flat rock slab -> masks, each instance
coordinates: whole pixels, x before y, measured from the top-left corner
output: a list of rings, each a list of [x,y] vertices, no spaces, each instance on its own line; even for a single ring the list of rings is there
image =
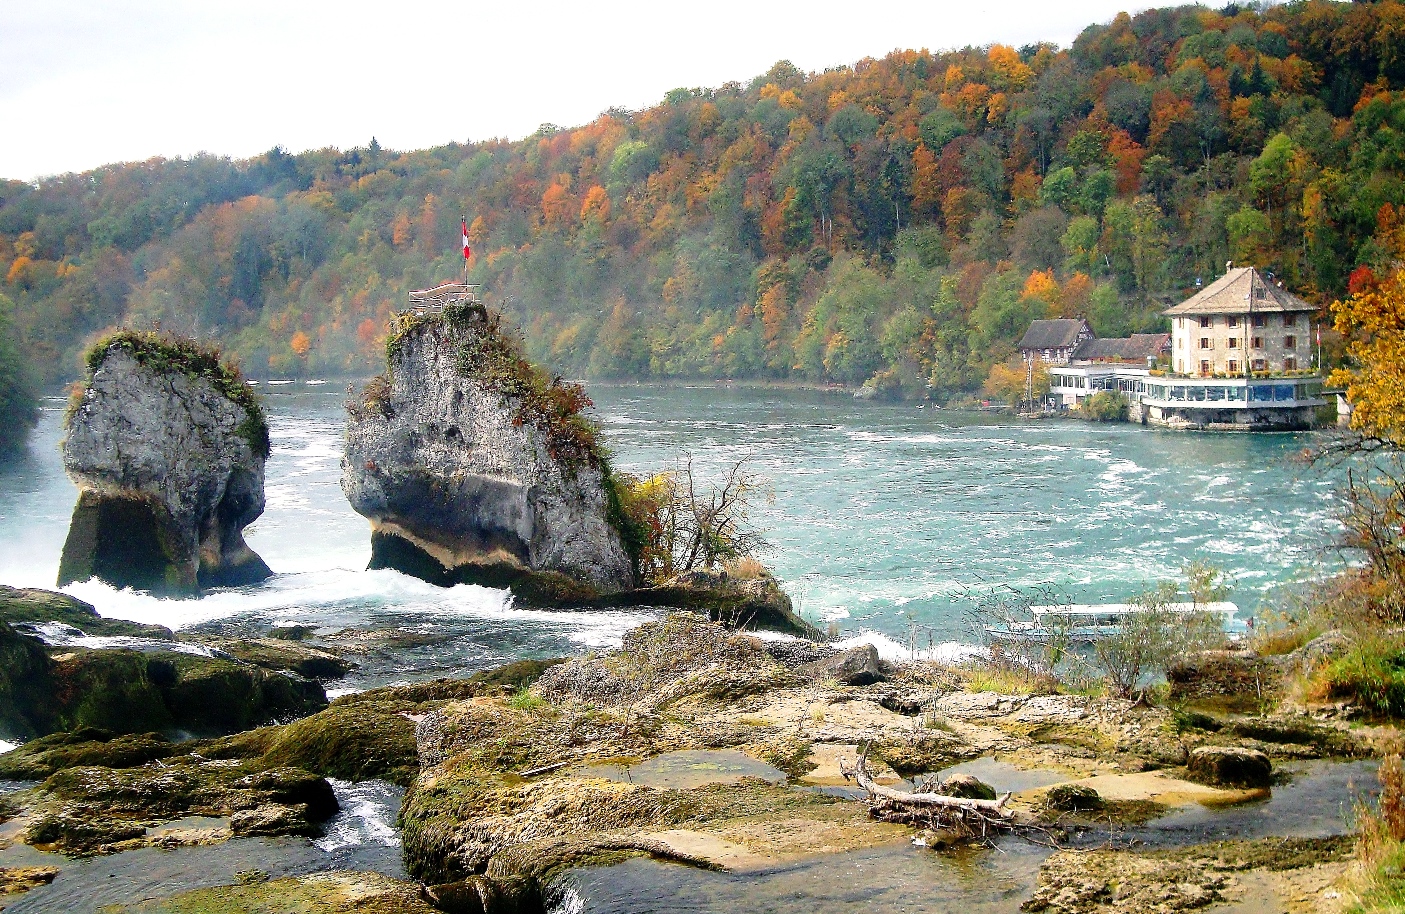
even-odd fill
[[[1171,776],[1159,771],[1119,774],[1105,774],[1068,782],[1092,788],[1105,800],[1120,801],[1149,801],[1171,806],[1189,805],[1195,803],[1207,805],[1230,805],[1262,796],[1262,791],[1224,789],[1212,787]]]

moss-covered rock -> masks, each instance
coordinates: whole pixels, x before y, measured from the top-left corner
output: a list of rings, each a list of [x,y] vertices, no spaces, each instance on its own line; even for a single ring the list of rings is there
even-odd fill
[[[324,711],[276,729],[264,757],[266,764],[294,766],[326,776],[351,781],[382,779],[407,787],[419,771],[414,722],[402,714],[374,704],[335,702]]]
[[[72,855],[103,854],[144,839],[148,825],[192,815],[241,817],[242,826],[260,834],[309,834],[313,825],[335,814],[339,806],[329,782],[313,773],[293,768],[265,768],[234,761],[216,761],[189,755],[122,769],[82,765],[62,770],[48,777],[30,799],[30,821],[23,836],[26,843]]]
[[[0,622],[0,734],[21,738],[49,731],[55,712],[56,698],[48,684],[52,663],[42,645],[35,639],[22,636],[7,624]]]
[[[51,656],[37,640],[22,636],[0,623],[0,711],[0,731],[23,738],[83,727],[95,727],[116,733],[179,730],[198,735],[230,733],[277,720],[302,716],[327,706],[325,693],[318,683],[231,661],[185,653],[145,652],[121,649],[65,649]]]
[[[61,770],[79,766],[99,766],[113,768],[133,767],[181,753],[180,747],[158,733],[115,735],[108,731],[84,726],[74,731],[56,733],[35,739],[9,752],[0,755],[0,779],[27,780],[42,780]]]
[[[31,588],[17,588],[0,585],[0,622],[11,624],[40,624],[57,622],[74,627],[89,635],[104,636],[126,636],[162,639],[173,639],[173,633],[166,627],[105,618],[99,615],[94,606],[63,593]]]
[[[593,606],[652,606],[687,610],[701,614],[710,620],[733,628],[776,631],[814,640],[824,640],[824,634],[795,614],[792,602],[775,578],[768,574],[750,578],[737,578],[719,569],[688,572],[664,584],[601,597],[589,602]]]
[[[331,652],[299,643],[293,640],[270,637],[266,638],[211,641],[208,645],[241,661],[275,671],[290,671],[310,679],[339,679],[355,668],[355,664]]]
[[[242,884],[179,892],[167,897],[114,905],[103,909],[105,914],[440,914],[440,910],[423,900],[419,886],[375,873],[351,872],[334,872],[271,880],[254,875]]]
[[[273,572],[245,543],[241,531],[264,511],[264,465],[269,453],[268,425],[256,398],[233,365],[221,361],[219,350],[191,341],[156,334],[121,331],[97,342],[87,354],[88,376],[65,417],[64,468],[80,491],[58,568],[60,585],[95,577],[113,584],[165,594],[194,594],[207,587],[244,585],[265,579]]]
[[[1233,747],[1206,747],[1198,747],[1190,752],[1187,768],[1187,776],[1192,780],[1214,787],[1241,788],[1267,788],[1272,782],[1272,763],[1266,754],[1259,751]]]

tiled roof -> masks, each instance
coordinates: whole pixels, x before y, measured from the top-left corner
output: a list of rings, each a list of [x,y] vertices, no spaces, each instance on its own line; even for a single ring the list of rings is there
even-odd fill
[[[1018,345],[1019,349],[1041,349],[1070,348],[1077,345],[1079,336],[1087,327],[1086,321],[1080,318],[1070,319],[1034,320]]]
[[[1167,316],[1231,314],[1246,314],[1251,312],[1292,312],[1315,311],[1316,307],[1273,283],[1269,282],[1252,267],[1233,268],[1189,299],[1163,312]]]
[[[1166,333],[1153,333],[1151,334],[1133,334],[1127,338],[1099,339],[1087,339],[1071,354],[1074,361],[1127,361],[1144,362],[1149,357],[1155,357],[1170,347],[1171,335]]]

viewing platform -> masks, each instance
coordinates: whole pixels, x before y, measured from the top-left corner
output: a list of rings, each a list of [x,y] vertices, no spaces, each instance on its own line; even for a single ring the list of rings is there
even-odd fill
[[[408,295],[408,305],[398,313],[441,313],[446,306],[478,305],[482,304],[479,294],[480,285],[455,282],[447,282],[429,289],[411,291]]]

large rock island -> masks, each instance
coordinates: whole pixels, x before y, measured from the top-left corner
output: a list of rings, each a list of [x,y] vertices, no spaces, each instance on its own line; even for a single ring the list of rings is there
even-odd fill
[[[578,386],[547,378],[525,360],[489,311],[472,301],[402,314],[389,341],[387,374],[373,380],[349,410],[342,487],[353,508],[372,522],[372,568],[393,568],[445,586],[462,582],[509,587],[531,602],[557,603],[587,600],[634,586],[634,566],[622,536],[617,495],[591,425],[578,411],[589,402]]]
[[[217,351],[186,340],[124,330],[98,343],[88,354],[88,375],[67,416],[63,454],[65,469],[80,491],[60,563],[59,585],[97,577],[112,584],[176,595],[194,594],[204,587],[241,585],[266,579],[272,571],[245,543],[241,533],[264,509],[264,465],[269,453],[268,426],[259,404],[234,367],[222,362]]]

